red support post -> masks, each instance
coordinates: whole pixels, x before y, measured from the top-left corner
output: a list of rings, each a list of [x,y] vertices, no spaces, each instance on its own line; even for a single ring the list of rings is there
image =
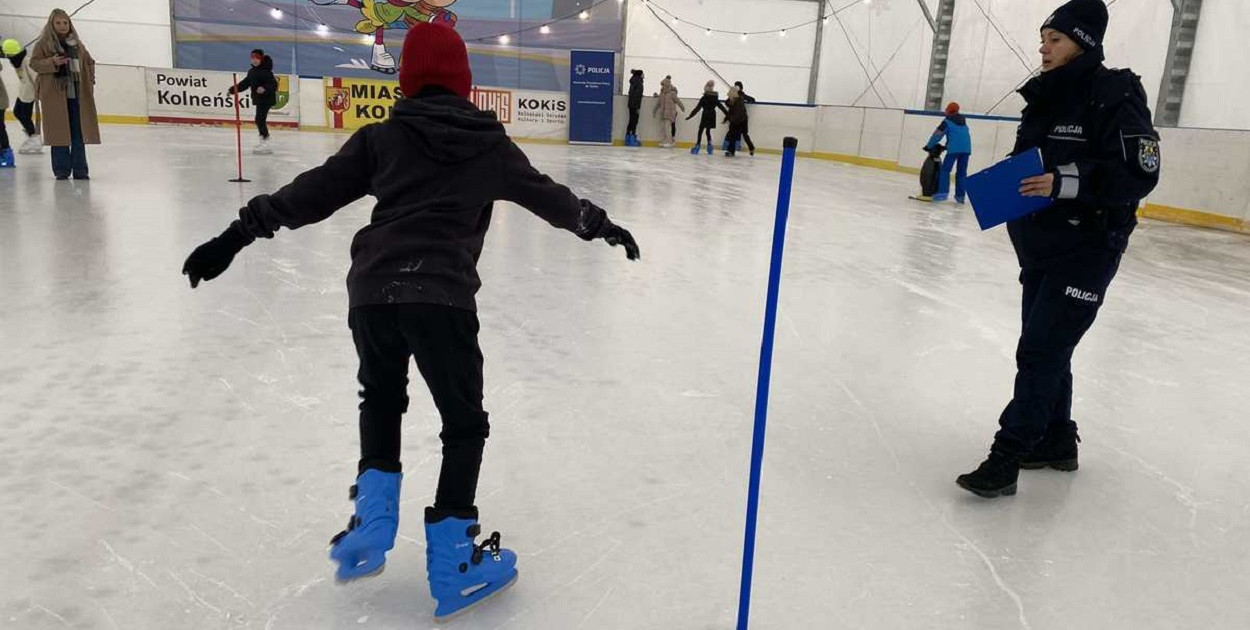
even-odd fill
[[[239,183],[251,182],[243,177],[242,149],[241,132],[241,119],[238,89],[237,73],[232,75],[234,95],[234,99],[236,138],[237,174],[237,178],[229,180],[230,182]]]

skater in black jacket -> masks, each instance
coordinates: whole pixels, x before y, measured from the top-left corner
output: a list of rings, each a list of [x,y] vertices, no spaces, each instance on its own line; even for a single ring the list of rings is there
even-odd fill
[[[267,124],[268,113],[276,104],[279,85],[273,71],[273,61],[262,49],[256,49],[251,52],[251,66],[244,80],[237,84],[237,91],[251,89],[251,99],[255,109],[255,122],[259,135],[259,142],[253,149],[254,154],[271,154],[272,150],[269,145],[270,136]],[[230,94],[237,93],[234,85],[226,91]]]
[[[720,102],[718,94],[715,89],[715,81],[709,80],[705,85],[704,93],[697,105],[687,117],[687,121],[702,111],[702,116],[691,153],[698,155],[700,148],[700,144],[703,140],[704,134],[706,134],[707,148],[708,155],[713,154],[714,150],[712,131],[717,125],[717,108],[726,115],[729,113],[725,106]]]
[[[644,72],[639,69],[633,69],[631,73],[627,101],[628,117],[625,141],[626,146],[637,147],[643,146],[637,135],[637,130],[644,89]]]
[[[743,101],[744,106],[742,115],[746,117],[746,110],[745,105],[756,103],[756,99],[745,92],[742,81],[735,81],[730,93],[736,88]],[[741,136],[749,137],[749,124],[745,121],[740,128]],[[728,133],[726,139],[722,141],[722,149],[729,151]],[[733,151],[735,154],[740,149],[742,143],[740,139],[734,146]],[[728,95],[726,101],[726,106],[729,107],[729,102],[730,98]],[[730,134],[733,131],[731,126]]]
[[[491,112],[482,112],[469,100],[471,77],[466,45],[454,29],[438,24],[417,23],[406,36],[399,75],[404,98],[396,102],[391,119],[360,128],[326,163],[302,174],[276,192],[253,197],[224,232],[193,251],[182,269],[194,287],[223,273],[237,254],[257,238],[272,238],[280,228],[294,229],[322,220],[367,194],[376,198],[370,222],[352,239],[348,321],[359,358],[361,451],[356,482],[351,492],[356,511],[345,530],[333,538],[330,556],[339,566],[335,577],[344,582],[380,572],[397,534],[401,473],[400,424],[409,402],[406,390],[409,366],[413,357],[442,417],[442,463],[433,505],[425,510],[427,572],[439,619],[451,615],[510,585],[516,576],[516,554],[500,547],[497,532],[481,543],[475,495],[489,423],[483,407],[483,357],[479,346],[475,296],[481,284],[477,266],[496,199],[516,202],[551,224],[587,241],[598,239],[623,247],[630,261],[641,257],[631,233],[610,221],[606,212],[535,169]]]
[[[1026,102],[1013,153],[1040,148],[1047,173],[1021,182],[1022,195],[1050,197],[1055,204],[1007,225],[1022,270],[1020,276],[1023,287],[1023,327],[1016,353],[1017,370],[1013,398],[1002,413],[989,457],[974,472],[958,477],[958,485],[984,498],[1015,494],[1019,469],[1046,468],[1077,470],[1077,426],[1071,417],[1073,377],[1070,364],[1076,346],[1095,320],[1134,229],[1138,204],[1158,183],[1161,164],[1159,140],[1139,77],[1129,71],[1105,68],[1102,41],[1109,18],[1103,0],[1072,0],[1056,10],[1041,27],[1042,73],[1019,90]]]
[[[746,106],[747,102],[738,87],[734,86],[730,89],[725,103],[727,108],[726,122],[730,125],[726,138],[725,147],[725,155],[731,157],[735,155],[739,144],[744,141],[747,145],[750,155],[754,155],[755,147],[749,134],[749,119]]]

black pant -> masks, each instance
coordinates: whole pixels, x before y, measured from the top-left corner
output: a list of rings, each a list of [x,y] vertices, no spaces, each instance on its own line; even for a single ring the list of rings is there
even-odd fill
[[[5,112],[6,108],[4,107],[0,107],[0,150],[2,150],[10,148],[10,140],[6,129],[4,123]]]
[[[754,153],[755,147],[748,133],[746,124],[738,125],[731,124],[726,139],[728,153],[732,154],[736,153],[736,146],[739,140],[745,142],[750,152]]]
[[[255,123],[262,138],[269,138],[269,133],[267,122],[267,118],[272,105],[267,103],[256,103],[256,110]]]
[[[636,135],[637,131],[637,127],[639,120],[639,108],[632,108],[628,108],[629,115],[626,133],[628,135]]]
[[[14,108],[14,115],[21,125],[25,133],[29,136],[37,134],[37,129],[33,121],[33,116],[34,102],[26,102],[19,99],[16,102]]]
[[[360,424],[361,448],[360,472],[370,467],[394,473],[400,470],[401,418],[408,408],[407,377],[410,357],[415,357],[417,366],[426,383],[442,419],[441,437],[443,458],[434,506],[439,509],[460,510],[473,507],[485,441],[489,434],[488,414],[483,410],[483,358],[477,340],[480,325],[475,313],[447,306],[420,304],[358,306],[349,311],[349,321],[360,362],[358,377],[361,385]]]
[[[994,450],[1012,456],[1025,456],[1047,432],[1060,433],[1077,428],[1071,418],[1072,386],[1071,359],[1078,343],[1094,322],[1109,285],[1118,270],[1121,254],[1111,250],[1098,250],[1083,253],[1060,265],[1046,269],[1029,269],[1022,271],[1020,279],[1023,286],[1022,313],[1023,327],[1016,354],[1017,370],[1013,398],[999,417],[1000,428],[995,437]]]
[[[696,146],[700,144],[705,133],[706,133],[707,144],[712,145],[713,141],[712,136],[712,127],[706,127],[701,125],[696,133],[695,144]]]

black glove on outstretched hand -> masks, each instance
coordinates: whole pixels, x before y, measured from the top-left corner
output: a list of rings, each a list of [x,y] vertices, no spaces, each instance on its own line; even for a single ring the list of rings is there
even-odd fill
[[[581,199],[579,203],[581,210],[578,219],[578,225],[572,230],[581,238],[588,241],[603,238],[610,246],[624,245],[628,260],[640,260],[640,251],[638,245],[629,231],[613,223],[608,216],[606,211],[587,199]]]
[[[630,232],[621,226],[614,224],[610,224],[603,230],[602,237],[611,246],[623,245],[627,255],[628,260],[639,260],[641,256],[639,247]]]
[[[196,288],[201,280],[210,280],[216,278],[228,268],[233,259],[240,251],[254,240],[233,224],[220,235],[197,247],[185,261],[182,273],[188,276],[192,288]]]

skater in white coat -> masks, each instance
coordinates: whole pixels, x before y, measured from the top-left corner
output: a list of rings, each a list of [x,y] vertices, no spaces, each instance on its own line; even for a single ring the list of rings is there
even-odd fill
[[[661,119],[664,139],[660,146],[666,148],[672,148],[675,144],[675,128],[679,110],[685,112],[685,108],[678,96],[678,91],[671,81],[671,76],[666,76],[661,82],[661,89],[653,113]]]
[[[43,140],[33,119],[36,97],[36,73],[29,68],[29,52],[16,40],[9,39],[3,43],[4,56],[8,58],[15,70],[18,78],[18,84],[13,111],[27,138],[17,151],[22,154],[38,154],[43,152]]]

